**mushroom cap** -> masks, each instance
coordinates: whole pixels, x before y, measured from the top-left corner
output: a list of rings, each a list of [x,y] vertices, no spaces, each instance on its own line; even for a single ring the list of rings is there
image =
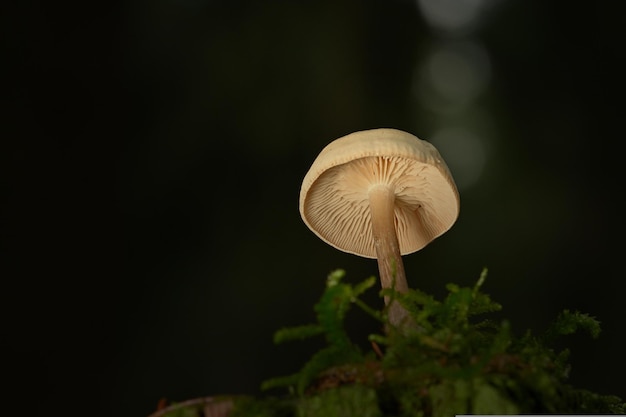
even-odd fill
[[[448,231],[458,217],[460,201],[456,186],[447,166],[434,146],[406,132],[394,129],[383,128],[356,132],[335,140],[326,146],[317,157],[304,178],[300,192],[299,207],[303,221],[317,236],[330,245],[340,250],[368,258],[377,258],[372,231],[368,193],[371,188],[383,184],[393,188],[395,196],[395,225],[401,254],[405,255],[420,250],[437,237]]]

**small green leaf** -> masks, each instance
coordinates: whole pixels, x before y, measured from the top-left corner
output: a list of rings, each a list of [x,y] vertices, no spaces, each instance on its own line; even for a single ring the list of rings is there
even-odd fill
[[[320,325],[314,324],[309,325],[305,325],[293,327],[285,328],[279,330],[275,332],[274,337],[274,343],[279,344],[287,341],[296,340],[300,340],[305,339],[322,334],[325,330]]]
[[[590,315],[577,312],[572,312],[568,310],[564,310],[557,318],[550,328],[547,331],[545,337],[549,343],[557,337],[572,334],[581,329],[590,334],[593,339],[597,338],[601,331],[600,322]]]

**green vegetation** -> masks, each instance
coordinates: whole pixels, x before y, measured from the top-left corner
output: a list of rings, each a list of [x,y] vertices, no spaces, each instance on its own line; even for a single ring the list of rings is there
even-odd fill
[[[578,312],[563,311],[543,336],[535,336],[529,332],[520,337],[515,337],[508,322],[490,320],[487,314],[501,310],[501,306],[480,290],[487,276],[484,270],[474,288],[463,288],[453,284],[447,285],[448,295],[442,302],[418,290],[411,290],[405,295],[384,289],[380,294],[395,297],[410,313],[416,325],[409,328],[392,328],[385,320],[385,311],[379,314],[362,302],[358,297],[377,282],[371,278],[355,286],[342,282],[344,272],[340,270],[329,274],[326,290],[315,308],[318,322],[312,325],[281,329],[275,335],[275,343],[324,335],[327,346],[314,355],[296,374],[266,381],[262,388],[288,387],[299,400],[295,402],[298,415],[314,415],[312,403],[323,402],[327,413],[329,407],[345,407],[355,395],[361,408],[351,415],[440,416],[458,414],[493,414],[626,413],[626,403],[617,397],[600,395],[568,385],[568,350],[556,352],[548,346],[558,337],[583,330],[595,338],[601,332],[598,320]],[[370,339],[379,354],[361,351],[349,338],[343,326],[345,315],[353,305],[363,309],[375,319],[386,325],[386,334],[371,334]]]
[[[325,291],[315,308],[318,323],[282,329],[276,332],[274,339],[276,343],[320,337],[325,337],[326,346],[313,355],[298,372],[288,376],[273,378],[263,383],[263,390],[287,389],[287,395],[260,399],[245,397],[233,400],[234,407],[230,416],[287,416],[310,417],[339,415],[344,416],[447,416],[460,414],[626,414],[626,404],[618,397],[598,394],[568,385],[568,350],[556,351],[549,346],[559,337],[583,330],[595,338],[601,332],[598,320],[578,312],[563,311],[543,335],[535,336],[530,331],[519,337],[514,336],[508,321],[489,319],[488,314],[501,310],[501,306],[480,290],[487,276],[484,270],[475,286],[470,288],[447,284],[448,295],[441,301],[416,289],[403,294],[382,290],[380,295],[394,297],[411,313],[412,323],[401,328],[392,327],[386,320],[386,311],[378,312],[364,303],[359,297],[378,282],[372,277],[354,286],[343,281],[344,271],[338,270],[329,275]],[[366,312],[385,329],[384,333],[369,335],[372,348],[366,352],[350,339],[344,326],[346,314],[355,306]]]

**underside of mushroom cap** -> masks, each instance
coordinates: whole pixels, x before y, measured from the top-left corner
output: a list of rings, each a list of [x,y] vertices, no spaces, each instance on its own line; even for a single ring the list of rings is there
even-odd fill
[[[436,149],[430,144],[408,133],[394,129],[375,129],[351,134],[334,141],[322,150],[304,179],[300,195],[300,210],[303,220],[313,232],[330,245],[346,252],[369,258],[377,258],[372,234],[368,192],[374,186],[384,185],[391,188],[395,196],[395,225],[402,256],[417,251],[448,230],[456,220],[459,210],[459,196],[450,172]]]

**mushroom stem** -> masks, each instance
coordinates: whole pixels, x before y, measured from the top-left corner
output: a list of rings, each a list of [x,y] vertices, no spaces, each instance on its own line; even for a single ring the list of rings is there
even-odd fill
[[[382,184],[372,187],[369,191],[369,197],[372,229],[382,288],[394,288],[398,292],[403,293],[408,291],[408,287],[396,232],[394,204],[395,200],[395,193],[391,187]],[[388,307],[388,315],[390,323],[395,326],[400,326],[409,314],[396,300],[390,305],[390,297],[385,296],[385,303]]]

